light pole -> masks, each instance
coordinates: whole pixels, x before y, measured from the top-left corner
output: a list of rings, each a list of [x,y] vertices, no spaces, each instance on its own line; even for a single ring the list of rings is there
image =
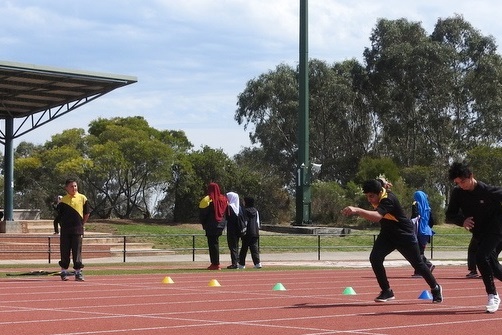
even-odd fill
[[[302,225],[311,224],[310,213],[311,215],[311,206],[310,173],[311,165],[309,161],[309,82],[308,59],[308,0],[300,0],[300,17],[299,50],[299,102],[298,125],[298,154],[297,177],[296,202],[296,216],[295,225]]]

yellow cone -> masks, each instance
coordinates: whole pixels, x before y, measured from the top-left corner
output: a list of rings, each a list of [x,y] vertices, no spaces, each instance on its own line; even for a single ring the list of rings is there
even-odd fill
[[[215,279],[212,279],[208,284],[208,286],[214,287],[221,286],[219,282]]]
[[[165,284],[172,284],[175,282],[171,279],[172,278],[167,276],[163,278],[162,283]]]

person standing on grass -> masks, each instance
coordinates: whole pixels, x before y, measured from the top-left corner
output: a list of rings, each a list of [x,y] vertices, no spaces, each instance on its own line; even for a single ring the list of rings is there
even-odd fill
[[[381,290],[380,294],[375,299],[376,302],[386,302],[395,298],[393,291],[390,286],[384,265],[385,257],[395,250],[398,250],[413,267],[425,280],[431,289],[433,303],[440,303],[443,301],[442,288],[438,283],[430,270],[426,265],[420,255],[417,238],[413,224],[406,216],[396,196],[390,191],[384,188],[378,180],[374,179],[364,182],[363,187],[363,192],[374,210],[368,210],[352,206],[347,206],[342,210],[342,214],[347,216],[356,215],[370,221],[380,223],[380,232],[375,241],[370,256],[370,262]]]
[[[226,194],[228,199],[227,220],[227,242],[230,253],[231,259],[231,265],[227,266],[227,269],[238,269],[239,254],[238,256],[239,243],[241,236],[241,232],[242,222],[244,221],[243,212],[242,208],[240,204],[239,195],[234,192],[229,192]]]
[[[227,197],[221,194],[219,185],[213,182],[208,185],[207,194],[206,196],[202,198],[199,204],[199,219],[207,238],[210,259],[211,265],[206,269],[211,270],[221,270],[220,264],[219,239],[226,225],[226,220],[225,215],[227,210],[228,202]]]
[[[248,248],[250,251],[252,260],[254,264],[254,268],[260,269],[262,266],[260,259],[259,248],[259,240],[260,220],[258,210],[254,207],[255,203],[254,198],[250,197],[244,197],[244,218],[247,223],[247,227],[246,234],[242,238],[242,244],[239,256],[239,263],[238,265],[239,269],[244,269]]]
[[[502,187],[488,185],[475,179],[468,165],[464,162],[455,162],[450,167],[448,173],[449,179],[456,184],[451,193],[450,200],[446,212],[446,222],[455,224],[463,227],[471,232],[475,244],[477,241],[477,247],[475,252],[476,264],[482,278],[488,298],[485,312],[494,313],[499,309],[500,299],[494,281],[494,277],[502,281],[502,266],[498,260],[502,238]]]
[[[73,265],[75,272],[75,281],[84,281],[83,271],[84,265],[82,262],[82,243],[84,232],[84,226],[90,215],[90,208],[86,196],[78,192],[78,186],[76,180],[72,179],[68,179],[65,183],[65,189],[67,194],[61,198],[60,202],[56,206],[57,215],[54,221],[55,227],[59,224],[61,228],[60,231],[60,251],[61,259],[59,263],[61,270],[60,276],[63,281],[68,281],[68,270],[70,263],[70,254],[72,255]]]

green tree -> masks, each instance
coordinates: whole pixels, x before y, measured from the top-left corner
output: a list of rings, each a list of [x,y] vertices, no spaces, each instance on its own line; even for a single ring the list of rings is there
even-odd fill
[[[378,158],[366,157],[361,158],[359,164],[357,174],[355,180],[356,182],[360,183],[360,184],[369,179],[375,179],[380,176],[384,176],[389,181],[393,182],[399,178],[399,168],[397,164],[389,157]]]
[[[53,214],[49,210],[47,203],[54,200],[54,198],[58,193],[54,192],[51,197],[49,192],[51,183],[50,178],[42,178],[43,164],[42,159],[36,154],[42,147],[38,147],[31,143],[25,142],[21,142],[14,151],[14,186],[14,202],[16,208],[41,209],[41,215]]]
[[[502,185],[502,148],[498,147],[479,146],[472,149],[467,153],[466,158],[468,164],[472,167],[475,178],[492,185]]]
[[[150,127],[143,117],[129,117],[127,118],[114,118],[109,120],[101,119],[91,122],[89,129],[89,139],[90,145],[88,151],[89,158],[94,163],[83,173],[83,179],[96,190],[98,191],[94,196],[95,211],[101,216],[108,217],[112,215],[121,218],[128,218],[141,216],[147,218],[152,217],[152,210],[157,205],[153,202],[161,196],[157,192],[165,188],[171,177],[171,167],[175,160],[175,153],[165,134]]]
[[[172,176],[172,181],[166,189],[167,193],[162,202],[162,208],[169,213],[175,222],[190,222],[197,221],[198,217],[198,205],[200,200],[207,192],[207,187],[210,182],[215,182],[219,184],[221,191],[225,193],[232,189],[236,172],[236,164],[220,149],[213,149],[205,145],[202,149],[191,152],[182,157],[179,157],[169,171]]]
[[[332,66],[318,60],[310,60],[309,65],[310,96],[309,101],[311,119],[310,124],[310,158],[312,162],[320,163],[324,165],[319,178],[325,180],[338,180],[348,182],[354,175],[353,167],[358,161],[360,156],[367,152],[372,127],[372,119],[368,117],[369,109],[362,91],[365,80],[365,69],[354,60],[338,63]],[[298,143],[298,70],[281,63],[276,69],[248,82],[245,89],[238,97],[238,108],[235,114],[235,120],[246,128],[254,124],[254,131],[250,132],[251,143],[259,143],[264,152],[264,164],[276,166],[284,184],[293,190],[295,184]]]
[[[435,68],[433,59],[435,47],[430,41],[420,23],[408,21],[404,19],[394,20],[380,19],[370,38],[372,43],[371,48],[366,48],[364,53],[369,79],[369,86],[368,95],[371,99],[371,103],[378,117],[378,134],[375,154],[394,158],[399,166],[408,166],[432,159],[432,150],[421,152],[421,148],[428,144],[424,138],[429,125],[426,121],[431,111],[425,110],[422,101],[428,89],[430,72]],[[425,126],[426,132],[422,132]],[[419,156],[419,152],[424,156]]]
[[[242,196],[253,196],[256,200],[256,206],[259,211],[261,220],[265,223],[272,224],[276,224],[293,222],[294,218],[294,212],[292,206],[294,202],[291,195],[284,186],[283,180],[279,177],[276,166],[264,164],[264,157],[265,153],[262,148],[247,148],[233,158],[238,167],[233,190]]]
[[[312,184],[312,194],[311,217],[314,225],[324,224],[325,225],[332,225],[338,222],[345,222],[345,217],[341,214],[341,210],[345,207],[353,204],[346,196],[346,191],[336,182],[325,182],[319,181]]]
[[[21,142],[15,150],[15,172],[14,176],[15,182],[15,189],[14,204],[15,208],[24,208],[41,209],[41,217],[53,217],[53,204],[56,196],[64,193],[64,181],[69,177],[77,177],[82,173],[85,166],[91,163],[80,151],[84,146],[84,129],[68,129],[59,134],[53,136],[54,143],[50,141],[40,147],[26,142]],[[85,189],[84,185],[80,184],[81,191]]]
[[[250,139],[253,144],[260,144],[264,151],[263,163],[278,166],[277,171],[283,179],[285,184],[289,185],[294,184],[293,178],[297,157],[298,91],[297,71],[285,64],[280,64],[275,70],[261,75],[255,79],[248,81],[245,90],[239,94],[237,104],[238,108],[235,114],[235,119],[239,125],[243,124],[245,130],[252,124],[254,129],[250,133]]]
[[[460,155],[480,144],[489,145],[499,143],[502,137],[502,130],[499,125],[499,121],[502,115],[502,93],[499,88],[502,80],[501,56],[496,53],[496,44],[492,36],[484,36],[460,16],[456,16],[452,18],[439,19],[431,36],[432,40],[441,44],[444,51],[441,55],[442,61],[447,70],[442,72],[450,75],[440,77],[448,95],[447,104],[438,111],[448,123],[443,122],[435,125],[443,135],[441,142],[449,145],[448,150],[451,158]],[[450,137],[450,143],[446,139]]]
[[[309,65],[310,69],[310,101],[309,106],[311,111],[310,136],[310,149],[311,161],[324,164],[318,178],[322,180],[337,180],[344,184],[354,177],[354,167],[358,164],[360,157],[366,155],[372,145],[371,140],[374,119],[371,114],[366,98],[363,92],[363,88],[367,79],[365,69],[355,60],[350,60],[330,66],[324,62],[317,60],[312,60]]]
[[[372,46],[364,51],[369,80],[368,95],[378,117],[376,155],[392,157],[400,167],[410,167],[415,165],[432,166],[431,174],[439,192],[443,193],[447,191],[444,179],[444,171],[452,159],[459,157],[478,144],[494,145],[502,139],[498,120],[502,109],[500,105],[502,92],[498,89],[502,77],[501,58],[496,53],[496,46],[493,38],[484,36],[460,16],[450,18],[438,20],[433,33],[428,37],[420,23],[405,20],[379,20],[371,36]]]

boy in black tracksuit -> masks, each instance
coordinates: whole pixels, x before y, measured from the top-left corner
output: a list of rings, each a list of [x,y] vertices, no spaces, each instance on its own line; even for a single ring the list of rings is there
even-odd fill
[[[425,280],[431,289],[433,303],[439,303],[443,301],[442,293],[442,289],[429,269],[424,262],[420,255],[418,243],[413,223],[406,216],[396,196],[391,192],[382,187],[381,183],[377,180],[368,180],[363,185],[363,190],[368,200],[375,210],[366,210],[358,207],[348,206],[342,210],[342,214],[347,215],[357,215],[373,222],[379,222],[381,226],[380,232],[374,243],[370,256],[370,262],[381,290],[380,295],[375,298],[375,302],[385,302],[394,299],[394,294],[390,287],[384,264],[385,257],[393,251],[398,250],[413,267]]]
[[[446,214],[446,221],[462,226],[473,234],[476,264],[482,277],[486,292],[488,296],[488,302],[486,306],[486,312],[493,313],[499,309],[500,299],[495,286],[494,277],[502,281],[502,266],[497,259],[502,247],[502,187],[492,186],[476,180],[466,163],[455,162],[451,165],[449,171],[449,179],[457,185],[452,191]]]
[[[247,222],[247,229],[246,233],[242,238],[242,244],[239,256],[239,263],[238,267],[241,269],[245,269],[245,261],[248,249],[250,249],[251,255],[255,268],[261,268],[262,266],[260,261],[259,248],[259,233],[260,225],[259,214],[257,210],[254,206],[254,199],[250,197],[244,197],[244,217]]]

